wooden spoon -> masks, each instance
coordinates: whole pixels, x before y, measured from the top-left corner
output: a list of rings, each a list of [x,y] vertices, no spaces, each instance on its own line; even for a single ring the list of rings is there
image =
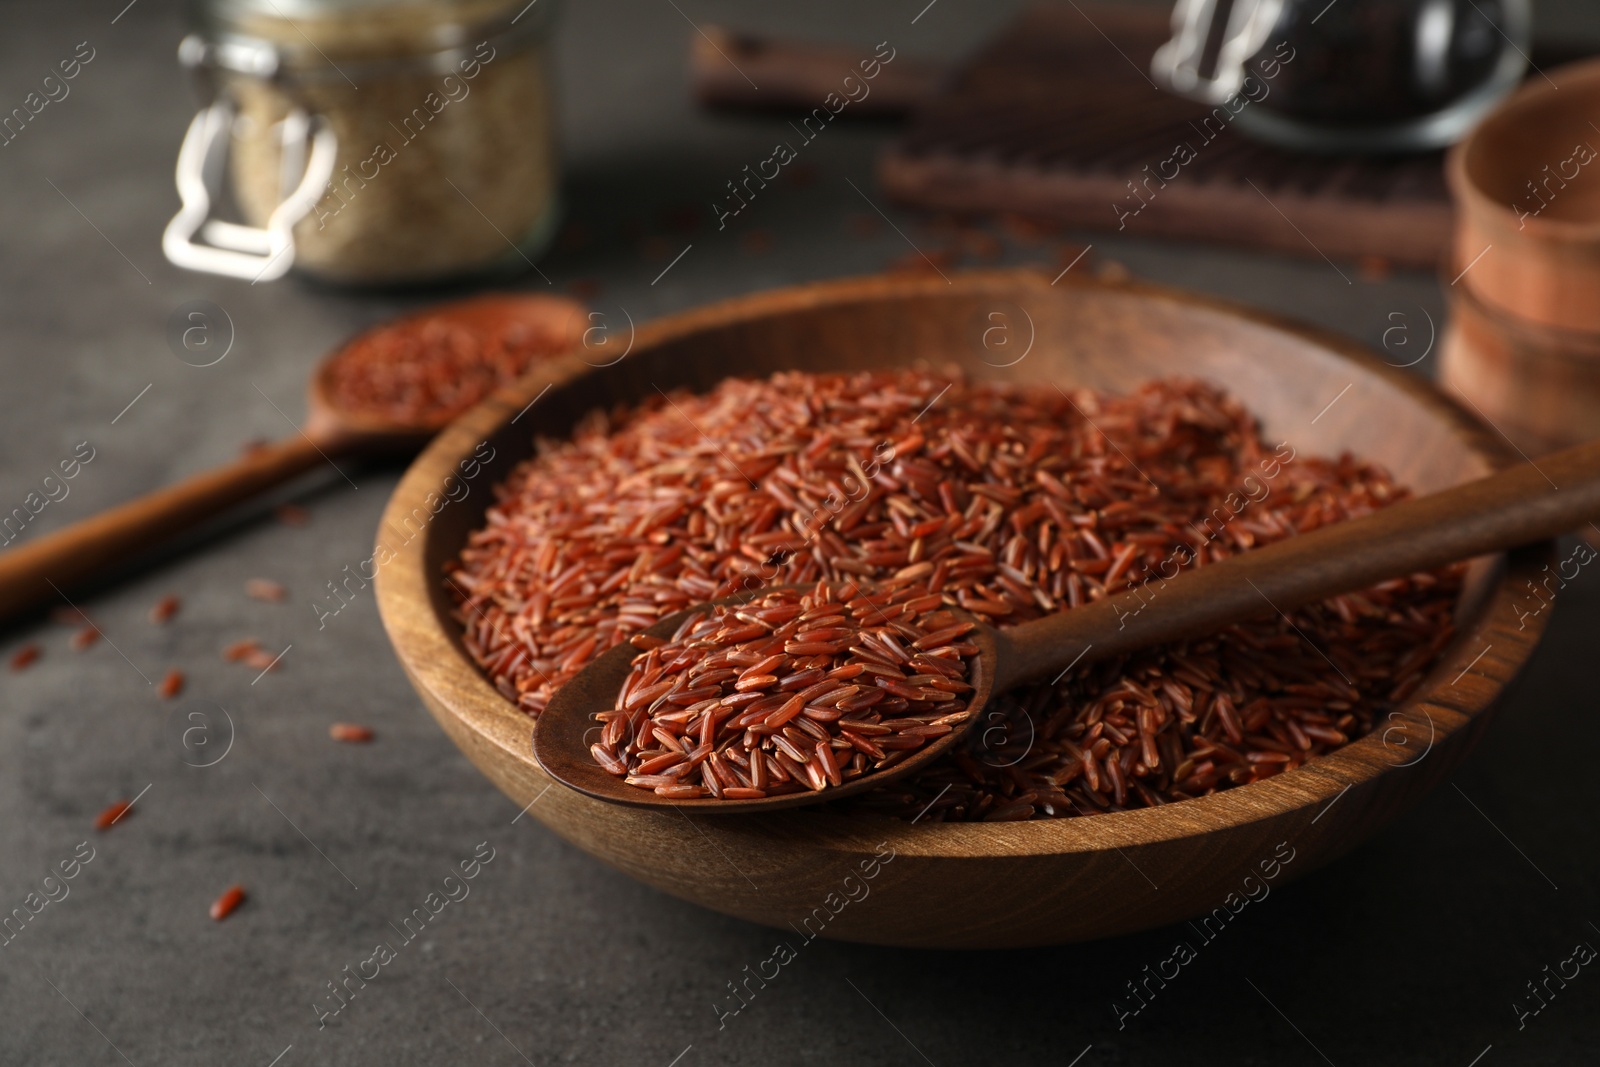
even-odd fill
[[[326,462],[333,466],[340,457],[386,453],[408,453],[420,448],[459,412],[451,411],[405,423],[368,411],[341,409],[335,401],[330,372],[341,354],[384,331],[412,326],[421,320],[440,320],[469,328],[502,329],[519,321],[564,339],[551,353],[577,344],[587,323],[583,306],[562,297],[507,295],[472,298],[431,308],[378,327],[357,336],[322,361],[309,384],[308,417],[296,436],[254,449],[231,464],[201,474],[0,554],[0,620],[52,600],[240,503]]]
[[[1205,635],[1227,625],[1275,612],[1284,612],[1386,580],[1559,535],[1600,517],[1600,441],[1501,471],[1497,474],[1179,573],[1074,609],[1001,631],[954,607],[951,613],[980,625],[966,640],[980,646],[967,679],[974,687],[966,720],[890,769],[869,773],[827,789],[742,800],[665,798],[604,771],[588,752],[598,713],[612,709],[638,649],[626,643],[609,650],[560,689],[540,716],[533,738],[533,755],[551,777],[584,794],[621,804],[692,808],[704,813],[749,813],[826,802],[871,789],[917,771],[944,756],[978,724],[991,697],[1019,685],[1054,678],[1079,665],[1173,641]],[[673,615],[645,632],[668,639],[685,617],[703,606]],[[764,589],[733,600],[749,600]]]

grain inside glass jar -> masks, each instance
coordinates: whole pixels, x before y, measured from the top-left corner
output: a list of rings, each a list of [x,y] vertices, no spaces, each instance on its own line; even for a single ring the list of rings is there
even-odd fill
[[[362,285],[419,283],[510,265],[523,265],[547,239],[555,223],[558,170],[546,47],[551,0],[532,6],[495,0],[381,2],[374,0],[212,0],[202,32],[211,44],[218,90],[230,96],[238,109],[229,153],[232,187],[241,213],[249,224],[262,227],[285,195],[284,120],[297,109],[332,127],[338,146],[332,177],[318,200],[293,229],[295,267],[330,281]]]

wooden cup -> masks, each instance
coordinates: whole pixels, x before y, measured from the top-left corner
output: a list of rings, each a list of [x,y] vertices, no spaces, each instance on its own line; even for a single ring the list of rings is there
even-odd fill
[[[1464,284],[1490,308],[1535,324],[1576,331],[1600,331],[1600,123],[1600,60],[1588,60],[1552,70],[1547,79],[1537,77],[1488,117],[1446,157],[1447,178],[1458,208],[1455,253],[1456,285]]]

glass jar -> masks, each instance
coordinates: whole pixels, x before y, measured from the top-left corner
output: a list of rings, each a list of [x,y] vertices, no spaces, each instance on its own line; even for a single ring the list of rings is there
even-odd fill
[[[507,267],[526,269],[553,232],[557,216],[558,172],[547,42],[556,0],[208,0],[198,7],[198,29],[180,45],[180,60],[196,74],[204,103],[181,148],[176,180],[184,205],[163,236],[165,254],[179,266],[259,281],[282,276],[291,266],[320,279],[346,284],[387,286],[425,283]],[[224,173],[240,223],[209,218],[221,196]]]
[[[1455,142],[1517,85],[1526,70],[1532,14],[1528,0],[1176,0],[1172,21],[1173,37],[1154,54],[1151,75],[1163,88],[1209,105],[1225,105],[1242,133],[1292,150],[1334,152],[1405,152],[1435,149]]]

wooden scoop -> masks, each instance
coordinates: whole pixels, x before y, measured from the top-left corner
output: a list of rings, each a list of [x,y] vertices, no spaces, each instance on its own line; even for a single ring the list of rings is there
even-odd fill
[[[1205,635],[1230,624],[1276,612],[1280,613],[1390,579],[1552,537],[1600,518],[1600,441],[1501,471],[1497,474],[1183,572],[1170,579],[1158,579],[1090,604],[1001,631],[954,607],[946,610],[979,626],[964,639],[980,647],[969,663],[970,715],[954,729],[887,770],[868,773],[827,789],[749,799],[670,799],[628,784],[600,767],[588,751],[596,713],[613,709],[637,648],[625,643],[605,653],[559,690],[537,721],[532,752],[545,771],[568,787],[599,799],[638,806],[677,806],[709,814],[761,812],[840,799],[910,775],[945,756],[980,722],[990,697],[1022,684],[1055,678],[1076,666],[1172,641]],[[687,615],[707,609],[705,605],[671,616],[645,632],[668,639]]]
[[[322,464],[357,455],[414,452],[460,412],[453,411],[411,422],[400,422],[371,412],[340,409],[333,398],[330,373],[340,354],[383,331],[429,318],[469,326],[492,321],[497,329],[519,320],[566,338],[566,345],[552,347],[552,352],[577,343],[586,324],[583,306],[560,297],[510,295],[479,297],[431,308],[358,335],[321,362],[310,383],[307,420],[294,437],[254,449],[231,464],[203,473],[0,554],[0,619],[5,619],[63,595],[238,504]]]

